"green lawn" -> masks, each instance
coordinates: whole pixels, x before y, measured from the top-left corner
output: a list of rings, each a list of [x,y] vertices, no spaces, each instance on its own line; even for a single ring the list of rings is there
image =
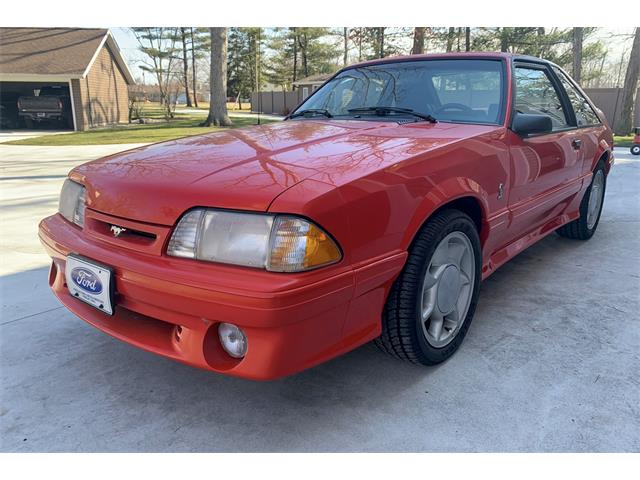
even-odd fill
[[[614,146],[619,147],[630,147],[633,145],[633,141],[634,135],[620,136],[616,135],[615,137],[614,135]]]
[[[147,124],[135,124],[112,127],[98,128],[86,131],[55,135],[49,135],[8,142],[4,144],[43,146],[90,145],[161,142],[177,138],[222,130],[228,127],[204,127],[200,126],[206,117],[197,115],[176,114],[176,119],[166,122]],[[151,104],[144,107],[142,117],[157,119],[162,118],[162,112],[158,105]],[[252,118],[232,117],[233,124],[232,129],[256,124],[256,119]],[[633,145],[633,135],[613,137],[615,146],[624,148]],[[262,123],[269,123],[273,121],[262,117]]]
[[[159,142],[186,136],[201,134],[222,130],[229,127],[203,127],[199,125],[204,121],[205,117],[191,117],[178,115],[176,119],[167,122],[139,125],[130,125],[108,128],[93,129],[87,131],[45,136],[7,142],[4,144],[21,145],[46,146],[89,145]],[[232,117],[233,128],[249,126],[256,123],[256,119]],[[262,124],[270,121],[262,118]]]

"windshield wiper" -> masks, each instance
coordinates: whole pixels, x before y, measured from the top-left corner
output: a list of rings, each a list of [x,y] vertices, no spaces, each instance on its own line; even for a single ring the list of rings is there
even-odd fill
[[[328,110],[324,109],[306,109],[291,114],[285,117],[285,120],[302,116],[313,115],[322,115],[328,118],[332,118],[333,116]]]
[[[414,111],[413,109],[399,107],[385,106],[373,106],[369,107],[352,108],[347,111],[350,113],[372,113],[379,116],[384,116],[390,113],[401,113],[408,114],[427,121],[433,123],[437,123],[437,119],[431,115]]]

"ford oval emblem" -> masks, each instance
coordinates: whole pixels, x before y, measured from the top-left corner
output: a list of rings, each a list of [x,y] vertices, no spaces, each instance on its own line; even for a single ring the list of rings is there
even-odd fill
[[[72,270],[71,275],[73,281],[78,287],[87,292],[93,294],[100,294],[103,289],[100,279],[91,271],[82,267],[77,267]]]

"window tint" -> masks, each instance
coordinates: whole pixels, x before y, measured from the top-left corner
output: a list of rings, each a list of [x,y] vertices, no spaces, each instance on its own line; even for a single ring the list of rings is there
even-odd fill
[[[439,120],[472,123],[499,123],[502,116],[503,76],[503,62],[492,60],[430,60],[426,61],[397,62],[353,68],[343,71],[322,87],[297,109],[325,109],[335,116],[346,116],[364,119],[366,115],[355,116],[348,111],[352,109],[381,106],[408,108],[421,113],[430,114]],[[397,114],[389,118],[397,121]]]
[[[516,67],[515,72],[515,108],[519,113],[540,114],[548,115],[552,119],[553,130],[567,127],[568,123],[559,95],[545,70],[525,67]]]
[[[577,125],[580,126],[592,125],[601,123],[597,115],[583,96],[573,85],[562,71],[554,68],[568,96],[576,117]]]

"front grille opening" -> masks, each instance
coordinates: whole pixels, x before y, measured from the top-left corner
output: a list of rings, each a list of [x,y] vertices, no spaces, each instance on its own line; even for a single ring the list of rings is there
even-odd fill
[[[120,225],[114,224],[100,220],[92,219],[91,226],[93,230],[102,235],[121,241],[143,245],[149,245],[155,242],[157,238],[157,234],[136,229],[128,228]]]
[[[146,238],[153,240],[157,238],[155,234],[147,232],[131,229],[127,229],[119,235],[120,238],[130,236],[136,236]]]

